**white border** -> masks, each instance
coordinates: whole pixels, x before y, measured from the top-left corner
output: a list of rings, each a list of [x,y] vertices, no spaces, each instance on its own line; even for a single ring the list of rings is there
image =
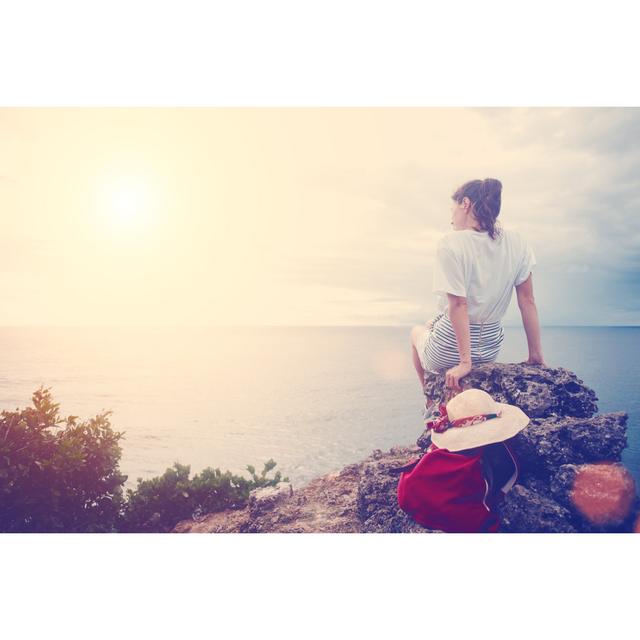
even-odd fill
[[[634,581],[638,570],[637,536],[615,535],[370,534],[118,535],[62,535],[4,536],[1,540],[5,565],[1,591],[4,604],[3,627],[16,631],[6,637],[30,637],[64,630],[64,638],[159,638],[194,637],[199,633],[240,637],[253,633],[265,638],[336,637],[593,637],[623,638],[633,634],[636,593],[631,584],[619,583],[622,574]]]
[[[327,0],[320,1],[270,0],[152,2],[137,0],[112,0],[108,3],[77,0],[3,2],[0,18],[0,105],[113,106],[181,105],[260,106],[426,106],[629,106],[639,104],[634,61],[637,57],[637,22],[630,2],[611,0],[605,4],[586,0],[578,5],[547,0],[528,3],[500,0],[435,2]]]

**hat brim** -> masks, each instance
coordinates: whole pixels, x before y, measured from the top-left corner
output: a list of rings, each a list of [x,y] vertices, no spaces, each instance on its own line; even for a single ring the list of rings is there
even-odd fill
[[[469,449],[481,446],[504,441],[514,436],[527,426],[531,420],[519,407],[502,403],[496,403],[502,412],[500,417],[464,427],[452,427],[441,433],[432,432],[431,441],[439,448],[443,448],[453,452]]]

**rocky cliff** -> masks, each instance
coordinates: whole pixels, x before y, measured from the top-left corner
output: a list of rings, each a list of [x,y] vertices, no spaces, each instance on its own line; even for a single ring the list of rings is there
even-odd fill
[[[484,389],[497,401],[518,405],[532,420],[511,442],[521,464],[520,478],[500,506],[501,532],[630,532],[639,529],[640,504],[632,476],[620,462],[626,439],[627,413],[597,414],[597,395],[571,372],[562,368],[547,368],[533,365],[496,363],[476,367],[462,381],[462,387]],[[253,491],[246,507],[197,517],[177,524],[174,532],[335,532],[430,533],[398,508],[396,496],[398,475],[389,471],[416,457],[429,443],[428,432],[418,437],[415,447],[397,447],[385,452],[377,450],[364,460],[346,467],[338,473],[322,476],[298,490],[288,483]],[[425,383],[425,398],[430,407],[443,401],[444,376],[428,374]]]

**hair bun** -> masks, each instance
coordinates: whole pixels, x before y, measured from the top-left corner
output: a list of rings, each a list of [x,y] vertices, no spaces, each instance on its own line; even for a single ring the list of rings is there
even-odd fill
[[[491,178],[486,178],[488,179],[483,180],[481,186],[481,190],[484,198],[485,198],[501,194],[502,184],[500,180]]]
[[[500,230],[496,225],[496,220],[499,214],[501,207],[501,198],[502,184],[500,180],[493,178],[487,178],[483,180],[478,179],[471,180],[465,183],[452,194],[452,199],[460,205],[465,197],[471,201],[474,213],[482,230],[487,231],[491,239],[495,239],[500,234]]]

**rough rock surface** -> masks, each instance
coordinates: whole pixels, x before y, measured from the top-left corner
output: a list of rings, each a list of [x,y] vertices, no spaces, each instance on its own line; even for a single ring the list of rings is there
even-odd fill
[[[407,533],[430,531],[417,523],[398,507],[396,493],[399,474],[390,472],[391,468],[405,465],[408,459],[418,457],[421,452],[417,448],[412,450],[397,448],[386,454],[379,450],[374,451],[369,458],[360,465],[360,475],[357,496],[357,512],[361,526],[362,532]]]
[[[500,505],[501,532],[572,532],[633,531],[640,521],[640,504],[632,478],[619,462],[626,443],[627,414],[621,412],[597,415],[596,394],[569,370],[522,364],[495,364],[477,366],[462,382],[463,388],[481,388],[498,401],[517,405],[532,419],[530,424],[511,441],[520,461],[521,471],[518,481]],[[398,474],[391,471],[417,457],[428,444],[428,433],[418,436],[417,447],[396,447],[386,452],[375,450],[366,460],[346,466],[341,472],[320,477],[298,490],[288,483],[252,492],[246,508],[210,514],[197,520],[180,522],[174,532],[248,532],[433,533],[415,522],[398,507],[396,493]],[[427,374],[425,385],[426,405],[433,407],[443,401],[444,375]],[[596,505],[590,520],[576,495],[576,476],[582,480],[582,503]],[[606,474],[596,465],[613,465]]]
[[[508,494],[508,498],[500,508],[501,530],[507,532],[539,532],[568,533],[577,531],[570,522],[571,516],[569,511],[551,499],[523,485],[516,484]]]
[[[563,368],[542,367],[538,365],[493,363],[476,366],[461,382],[463,389],[476,388],[486,391],[498,402],[502,402],[518,406],[532,419],[553,416],[584,418],[591,418],[597,411],[597,398],[595,392],[589,388],[572,372]],[[425,377],[425,398],[429,404],[438,404],[444,400],[444,374],[433,374],[427,373]]]
[[[523,470],[546,477],[556,471],[560,465],[573,463],[578,464],[605,461],[619,461],[623,450],[626,446],[626,430],[627,414],[620,412],[598,415],[591,418],[566,418],[554,417],[532,420],[528,426],[512,440],[515,452],[522,462]]]

